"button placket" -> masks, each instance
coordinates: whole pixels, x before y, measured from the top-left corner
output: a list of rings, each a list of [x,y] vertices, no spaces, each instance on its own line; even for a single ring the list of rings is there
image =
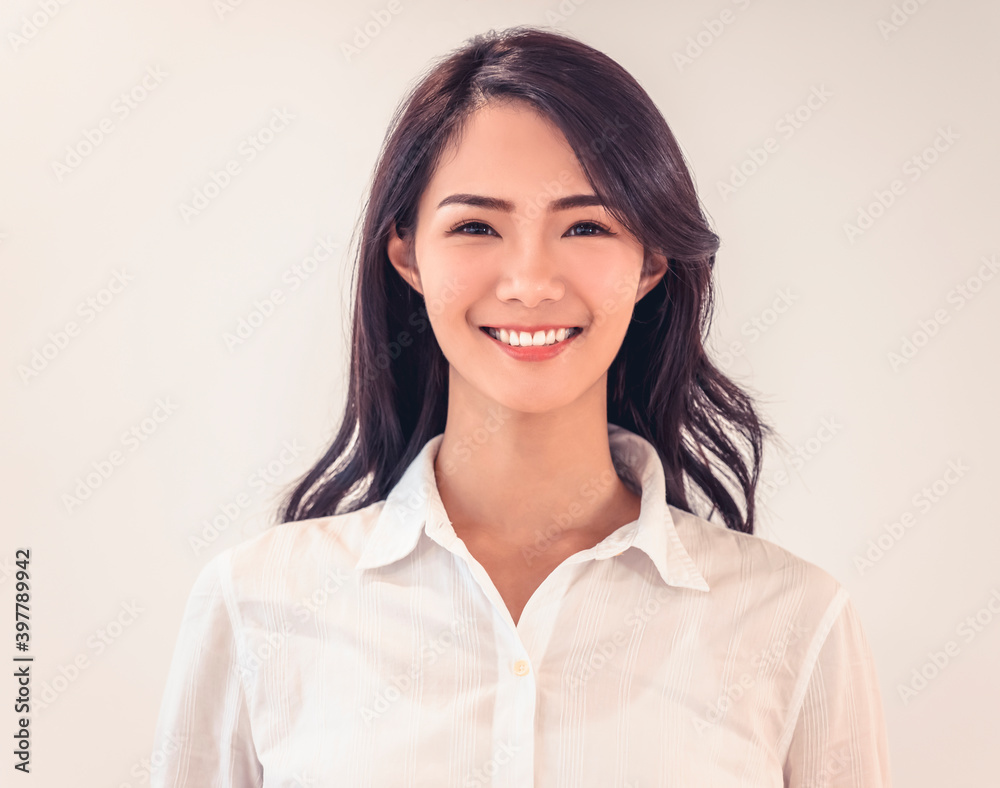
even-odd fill
[[[516,632],[498,629],[504,642],[498,642],[499,649],[497,666],[501,673],[498,695],[504,700],[495,705],[493,750],[497,753],[504,752],[504,769],[495,775],[491,784],[501,788],[531,788],[534,784],[535,719],[537,691],[535,676],[526,652]]]

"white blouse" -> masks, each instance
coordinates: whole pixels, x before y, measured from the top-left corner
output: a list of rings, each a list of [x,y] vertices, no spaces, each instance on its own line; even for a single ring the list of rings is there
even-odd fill
[[[429,440],[385,500],[348,514],[280,524],[221,552],[204,566],[187,601],[155,732],[151,786],[369,787],[644,788],[774,787],[887,788],[891,783],[881,697],[873,659],[857,612],[845,589],[825,570],[760,537],[736,532],[666,504],[663,468],[651,443],[613,423],[608,428],[612,457],[635,469],[641,482],[641,515],[600,542],[565,559],[533,592],[516,626],[491,580],[452,529],[437,491],[433,463],[442,435]]]

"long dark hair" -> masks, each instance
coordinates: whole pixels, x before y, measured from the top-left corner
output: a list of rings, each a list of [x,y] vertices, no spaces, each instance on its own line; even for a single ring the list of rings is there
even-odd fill
[[[356,275],[348,393],[339,431],[324,455],[294,486],[280,506],[281,523],[355,511],[385,498],[427,441],[445,430],[449,366],[430,327],[424,298],[400,277],[387,257],[387,239],[394,223],[401,238],[414,231],[417,205],[442,152],[471,114],[489,100],[523,100],[549,117],[564,133],[594,190],[617,220],[645,246],[647,266],[652,250],[667,256],[669,268],[659,283],[636,304],[624,341],[608,372],[608,420],[642,436],[656,446],[665,471],[667,503],[690,512],[688,482],[709,502],[728,528],[753,534],[755,493],[762,459],[762,442],[773,430],[756,415],[752,399],[710,362],[704,349],[713,307],[712,271],[720,241],[708,225],[680,148],[662,115],[636,80],[609,56],[571,37],[526,25],[477,35],[433,65],[400,104],[391,120],[372,179],[364,214]],[[745,516],[728,488],[734,483],[745,501]]]

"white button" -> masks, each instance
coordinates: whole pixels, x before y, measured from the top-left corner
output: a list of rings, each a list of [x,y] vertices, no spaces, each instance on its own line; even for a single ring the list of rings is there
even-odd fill
[[[523,676],[528,674],[530,670],[529,663],[524,660],[519,660],[514,663],[514,671],[516,675]]]

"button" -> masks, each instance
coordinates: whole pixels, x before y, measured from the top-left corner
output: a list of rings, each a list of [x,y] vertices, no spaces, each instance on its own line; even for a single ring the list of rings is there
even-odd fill
[[[519,660],[514,663],[514,673],[519,676],[523,676],[528,674],[530,670],[529,663],[524,660]]]

